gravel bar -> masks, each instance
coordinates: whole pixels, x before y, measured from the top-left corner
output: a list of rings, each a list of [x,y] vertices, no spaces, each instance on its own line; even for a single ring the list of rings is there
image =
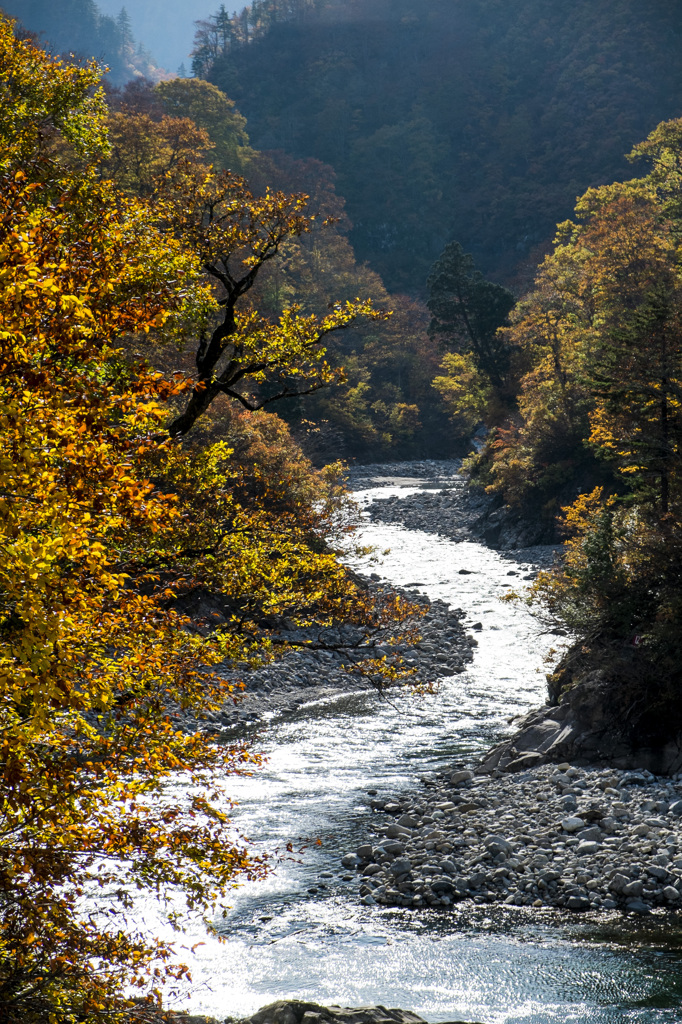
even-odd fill
[[[477,776],[466,768],[424,779],[420,793],[371,799],[379,821],[373,838],[342,858],[342,865],[357,872],[362,903],[417,909],[427,907],[446,908],[463,901],[579,911],[617,911],[645,916],[658,909],[674,910],[682,906],[682,773],[672,779],[653,776],[645,771],[592,770],[562,765],[541,766],[512,775]]]

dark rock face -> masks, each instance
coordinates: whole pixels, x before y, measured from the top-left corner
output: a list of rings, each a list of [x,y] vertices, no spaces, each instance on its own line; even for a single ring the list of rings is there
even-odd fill
[[[268,1005],[239,1024],[426,1024],[422,1018],[411,1012],[398,1009],[388,1009],[382,1006],[377,1006],[354,1008],[346,1008],[334,1005],[327,1007],[316,1004],[294,1000],[281,1000]],[[453,1021],[447,1024],[465,1024]]]
[[[648,692],[650,707],[642,706],[642,694],[648,694],[637,671],[624,658],[619,665],[617,660],[610,671],[601,668],[588,671],[555,697],[557,703],[533,711],[518,722],[518,733],[488,752],[480,766],[478,772],[489,772],[496,769],[513,772],[538,764],[567,761],[577,765],[605,765],[622,769],[645,769],[657,775],[672,775],[682,769],[682,730],[677,709],[670,706],[666,715],[665,702],[652,684]]]

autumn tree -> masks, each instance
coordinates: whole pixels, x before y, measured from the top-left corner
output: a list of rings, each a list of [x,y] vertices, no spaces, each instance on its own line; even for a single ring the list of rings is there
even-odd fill
[[[377,319],[386,315],[373,310],[371,302],[349,301],[339,304],[325,316],[305,315],[296,304],[284,310],[276,321],[264,318],[243,303],[263,266],[278,257],[284,241],[308,231],[311,221],[306,212],[306,196],[267,192],[263,197],[254,197],[242,179],[225,172],[218,176],[185,166],[165,178],[158,197],[178,237],[198,258],[209,280],[214,284],[220,313],[214,326],[199,332],[196,350],[197,383],[182,413],[169,423],[170,436],[184,436],[219,393],[239,401],[247,409],[256,410],[281,399],[308,394],[343,379],[343,370],[332,367],[326,358],[325,342],[329,335],[352,325],[360,317]]]
[[[218,168],[239,173],[244,171],[251,155],[246,127],[246,120],[237,110],[233,101],[214,85],[201,79],[175,79],[158,83],[153,92],[167,116],[175,118],[188,118],[201,130],[206,132],[212,144],[211,161]]]
[[[0,34],[2,108],[0,202],[0,537],[0,1017],[9,1024],[123,1019],[125,987],[155,1000],[164,982],[186,975],[169,945],[130,927],[126,914],[138,890],[184,898],[188,907],[212,917],[237,879],[261,875],[266,866],[231,829],[225,778],[258,762],[241,744],[216,744],[198,721],[233,695],[214,667],[259,663],[287,645],[271,622],[286,614],[299,626],[355,621],[363,638],[366,669],[376,679],[394,679],[395,668],[373,654],[372,637],[407,611],[397,596],[377,602],[351,578],[324,540],[332,527],[332,507],[316,501],[272,510],[266,501],[241,501],[239,470],[224,442],[197,450],[170,442],[162,430],[169,402],[193,390],[185,375],[167,377],[127,356],[123,338],[157,334],[162,341],[214,314],[215,300],[190,249],[160,226],[158,209],[99,180],[94,167],[107,142],[94,68],[78,69],[49,57],[31,42],[14,39],[10,22],[1,19]],[[202,587],[220,596],[223,611],[216,621],[189,620],[179,609]],[[191,780],[185,799],[164,787],[175,771]],[[96,892],[98,915],[86,910]]]
[[[641,502],[649,495],[657,503],[661,517],[667,516],[672,502],[679,501],[682,429],[682,282],[680,278],[678,243],[669,221],[662,218],[657,203],[648,197],[626,194],[599,208],[589,220],[580,240],[590,254],[584,267],[598,296],[600,329],[588,371],[595,400],[590,441],[609,459],[614,461],[628,491]]]

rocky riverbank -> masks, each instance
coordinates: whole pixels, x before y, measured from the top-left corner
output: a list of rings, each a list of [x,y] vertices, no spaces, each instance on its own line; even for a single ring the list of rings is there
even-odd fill
[[[373,835],[355,851],[345,854],[342,864],[358,874],[360,897],[364,903],[416,909],[425,907],[446,908],[463,901],[584,911],[621,911],[640,915],[682,907],[682,772],[673,779],[658,778],[645,771],[591,770],[564,765],[537,767],[511,774],[478,775],[463,769],[423,782],[419,792],[375,797],[371,803],[378,816]]]
[[[393,468],[389,465],[371,465],[354,467],[349,474],[350,485],[356,490],[389,482],[399,486],[420,487],[420,493],[376,498],[368,508],[370,520],[388,523],[398,523],[408,528],[432,533],[455,541],[480,540],[493,549],[514,551],[556,544],[557,538],[553,522],[530,517],[504,504],[500,496],[486,494],[482,488],[472,487],[461,473],[461,460],[446,461],[427,461],[396,464]]]
[[[353,671],[353,665],[363,659],[398,656],[412,673],[408,678],[410,686],[428,685],[438,679],[462,673],[473,658],[472,649],[478,643],[465,629],[462,623],[466,613],[441,601],[430,602],[415,590],[401,591],[412,602],[423,607],[423,616],[389,628],[363,642],[361,632],[350,625],[321,630],[295,630],[285,621],[280,624],[281,636],[289,643],[302,645],[275,661],[255,670],[225,669],[223,675],[231,683],[243,682],[246,688],[237,705],[227,704],[220,710],[207,716],[203,726],[218,737],[228,739],[245,730],[256,728],[275,717],[283,717],[297,712],[303,707],[372,688],[372,681]],[[407,630],[414,626],[422,638],[415,644],[392,642],[391,637],[397,628]],[[379,595],[384,591],[397,591],[380,583],[378,578],[365,580],[368,587]]]

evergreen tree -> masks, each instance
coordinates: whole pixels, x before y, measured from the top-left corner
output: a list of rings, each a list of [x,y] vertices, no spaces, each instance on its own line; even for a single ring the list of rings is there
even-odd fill
[[[498,328],[504,325],[515,301],[511,292],[501,286],[486,280],[476,268],[472,255],[465,253],[459,242],[453,241],[447,245],[432,270],[427,283],[429,294],[427,305],[432,315],[429,331],[433,335],[440,335],[446,345],[461,354],[468,352],[472,354],[479,369],[483,371],[495,387],[501,388],[508,370],[508,350],[503,337],[497,334]]]

